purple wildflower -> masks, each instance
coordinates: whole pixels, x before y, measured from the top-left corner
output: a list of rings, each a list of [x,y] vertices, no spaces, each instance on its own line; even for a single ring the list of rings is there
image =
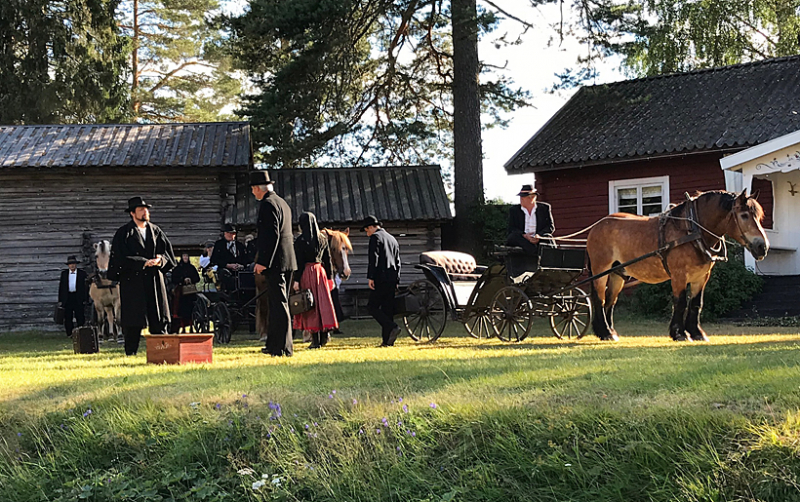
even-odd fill
[[[413,437],[417,436],[416,435],[416,434],[413,430],[411,433],[412,438]]]
[[[332,390],[332,394],[336,394],[338,392],[336,390]]]
[[[438,407],[436,403],[432,402],[431,401],[430,406],[432,409],[436,409]]]
[[[317,422],[313,422],[313,426],[316,427],[318,426],[318,423]]]
[[[357,400],[354,398],[352,401],[354,406],[355,405],[357,404]]]
[[[398,421],[397,424],[400,428],[401,427],[403,426],[403,422],[402,421]]]
[[[242,394],[242,398],[247,398],[247,394]]]
[[[218,403],[214,405],[216,410],[220,410],[221,409],[221,405],[222,404]]]
[[[309,429],[309,425],[307,423],[306,425],[305,423],[304,427],[307,431]]]
[[[408,406],[404,404],[402,408],[403,412],[408,413]]]
[[[328,397],[329,399],[333,399],[333,395],[331,394],[329,394]]]
[[[359,429],[359,434],[364,434],[364,430],[363,429]]]

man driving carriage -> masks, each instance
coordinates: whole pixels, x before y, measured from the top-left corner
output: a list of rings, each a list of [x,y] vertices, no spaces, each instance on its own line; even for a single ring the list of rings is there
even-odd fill
[[[223,237],[215,242],[210,262],[217,267],[217,275],[223,289],[228,291],[232,291],[236,289],[234,273],[244,270],[250,262],[244,245],[236,239],[237,232],[234,226],[228,223],[223,226]]]
[[[542,202],[537,202],[537,191],[533,185],[524,184],[518,194],[521,204],[512,206],[509,211],[509,217],[507,241],[507,245],[521,247],[526,255],[537,256],[539,244],[546,245],[552,245],[552,235],[555,230],[550,204]]]

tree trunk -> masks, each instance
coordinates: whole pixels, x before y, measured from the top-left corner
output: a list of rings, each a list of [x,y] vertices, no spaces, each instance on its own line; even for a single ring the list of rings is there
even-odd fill
[[[140,39],[139,28],[139,0],[133,0],[133,45],[131,57],[132,84],[131,89],[131,93],[134,117],[138,117],[140,106],[141,104],[137,94],[139,83],[138,52]]]
[[[483,184],[481,134],[477,14],[476,0],[452,0],[453,52],[454,73],[453,90],[454,120],[454,171],[456,216],[455,220],[457,248],[474,254],[481,246],[479,229],[469,220],[474,207],[484,201]]]

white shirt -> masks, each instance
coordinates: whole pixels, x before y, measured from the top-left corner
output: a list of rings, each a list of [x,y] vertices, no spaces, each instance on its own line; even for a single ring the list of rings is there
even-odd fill
[[[521,206],[521,208],[525,216],[525,221],[524,234],[535,234],[537,227],[537,221],[535,212],[536,210],[536,203],[534,205],[529,213],[525,208]]]
[[[237,249],[235,243],[235,241],[229,241],[227,244],[228,249],[234,257],[238,257]]]
[[[136,227],[141,236],[143,241],[146,241],[146,235],[147,229],[146,225],[143,227]]]
[[[69,276],[69,292],[72,293],[76,292],[77,274],[77,270],[73,271],[70,271]]]
[[[209,266],[211,260],[210,256],[201,256],[199,260],[199,263],[201,268],[205,268]]]

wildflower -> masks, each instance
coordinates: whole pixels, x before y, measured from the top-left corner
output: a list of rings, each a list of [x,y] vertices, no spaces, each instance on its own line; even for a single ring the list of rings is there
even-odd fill
[[[232,420],[228,420],[228,424],[231,425],[233,425],[233,421]]]
[[[272,478],[271,483],[275,486],[280,486],[282,479],[276,475],[274,475],[273,480]]]
[[[307,431],[309,429],[309,425],[307,423],[306,425],[305,423],[304,427]]]
[[[432,402],[431,401],[430,406],[432,409],[436,409],[438,407],[436,403]]]
[[[408,413],[408,407],[407,405],[403,405],[402,409],[404,413]]]
[[[402,427],[403,426],[403,422],[402,421],[398,421],[397,424],[398,427]]]
[[[22,435],[21,431],[20,433],[19,431],[17,434],[18,437],[21,437]]]
[[[338,392],[336,390],[332,390],[332,394],[336,394]]]
[[[247,394],[242,394],[242,398],[247,398]]]
[[[244,468],[237,471],[237,474],[242,475],[250,475],[254,474],[255,471],[253,469],[249,468]]]
[[[376,433],[379,434],[381,433],[381,430],[380,429],[376,429]]]
[[[416,433],[413,431],[412,430],[411,435],[412,437],[416,437]]]
[[[295,432],[295,429],[292,427],[290,427],[290,432],[293,433]]]
[[[359,429],[359,434],[364,434],[364,430],[363,429]]]
[[[90,408],[86,410],[87,411],[83,413],[83,417],[85,418],[89,416],[92,412],[91,408]]]
[[[398,399],[398,403],[402,403],[403,402],[403,398],[401,397],[399,398]]]
[[[192,402],[188,404],[193,408],[195,408],[201,403],[197,402]]]
[[[352,400],[353,404],[353,405],[357,405],[357,400],[355,398]]]
[[[265,474],[267,473],[263,474],[262,475],[262,479],[268,479],[270,478],[269,474]]]
[[[221,405],[222,404],[218,403],[214,405],[216,410],[220,410],[221,409]]]
[[[258,490],[267,484],[264,481],[260,480],[255,482],[252,485],[252,489],[254,490]]]
[[[318,426],[318,423],[317,422],[313,422],[313,426],[316,427]]]
[[[328,397],[329,399],[333,399],[333,395],[331,394],[329,394]]]

